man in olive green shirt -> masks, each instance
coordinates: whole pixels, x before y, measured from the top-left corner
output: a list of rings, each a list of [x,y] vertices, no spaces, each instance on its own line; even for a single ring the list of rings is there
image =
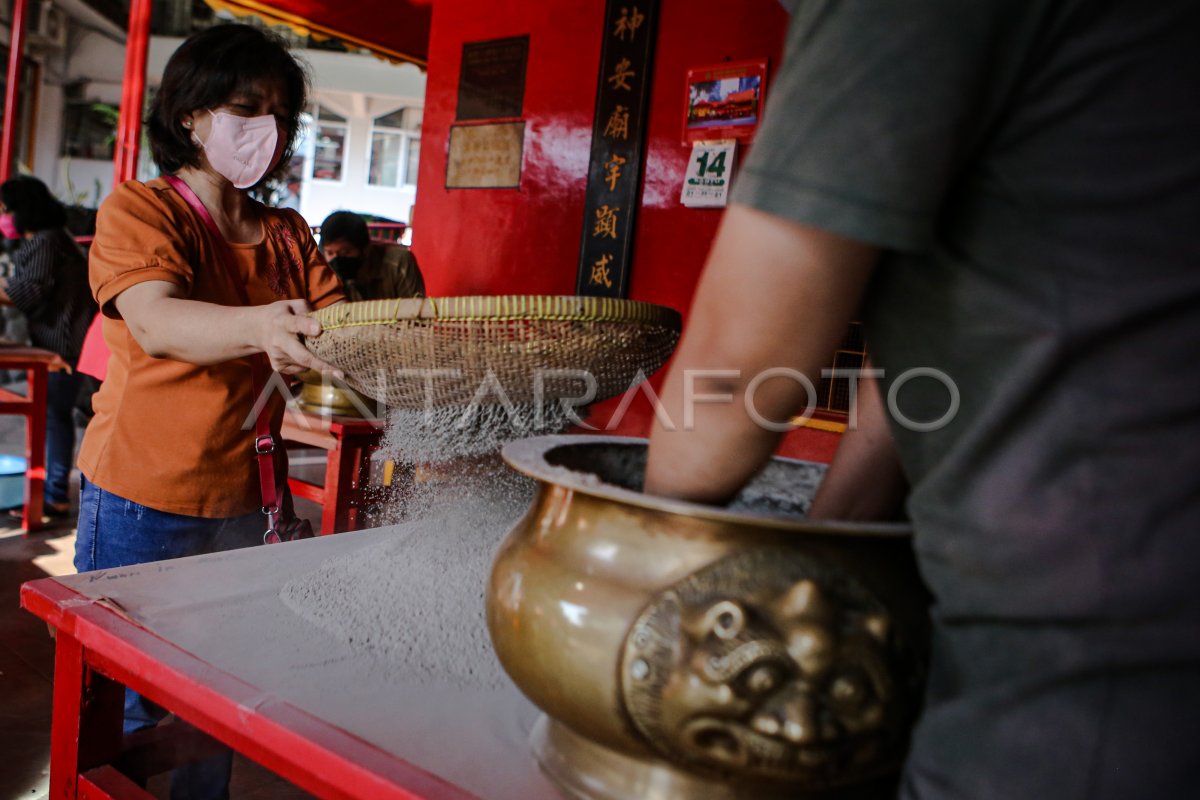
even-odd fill
[[[348,299],[353,301],[425,296],[424,281],[415,257],[407,247],[398,243],[374,241],[369,238],[367,225],[360,215],[347,211],[339,211],[327,216],[320,229],[322,249],[331,266],[343,281]]]
[[[751,399],[762,418],[785,421],[805,407],[805,391],[796,380],[752,381],[781,366],[816,380],[852,314],[864,319],[887,406],[890,440],[912,490],[906,503],[921,571],[935,598],[930,678],[900,791],[904,800],[1172,800],[1200,793],[1200,374],[1194,367],[1200,331],[1200,5],[1196,0],[798,0],[782,68],[770,88],[764,120],[736,182],[661,398],[674,430],[661,423],[652,435],[645,488],[653,493],[719,503],[731,496],[770,454],[779,435],[755,424],[743,402]],[[886,434],[855,455],[857,503],[891,482]],[[859,434],[846,435],[830,473],[839,469]],[[687,415],[687,399],[710,397]]]

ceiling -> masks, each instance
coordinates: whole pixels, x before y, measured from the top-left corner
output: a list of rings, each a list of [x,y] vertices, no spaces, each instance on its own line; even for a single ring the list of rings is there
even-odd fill
[[[390,60],[414,63],[423,68],[427,62],[432,0],[280,0],[205,0],[209,5],[219,10],[228,10],[236,15],[253,14],[271,22],[285,24],[303,34],[338,38],[350,44],[367,48]]]

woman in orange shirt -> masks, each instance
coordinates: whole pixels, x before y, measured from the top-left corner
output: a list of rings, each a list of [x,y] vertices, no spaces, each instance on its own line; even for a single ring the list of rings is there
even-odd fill
[[[78,460],[83,477],[75,563],[80,572],[259,544],[266,528],[256,453],[254,360],[282,374],[334,369],[309,354],[298,337],[320,335],[320,326],[306,312],[343,300],[342,287],[323,259],[304,220],[295,211],[266,208],[246,193],[288,162],[297,139],[300,115],[307,105],[307,76],[277,37],[246,25],[222,25],[200,32],[184,42],[168,63],[147,126],[152,153],[165,178],[121,184],[100,208],[90,259],[90,283],[104,317],[104,335],[112,356]],[[227,791],[231,753],[175,773],[173,780],[188,797],[219,797]],[[164,712],[131,692],[127,695],[125,732],[154,725]],[[278,436],[284,406],[281,394],[266,392],[270,431]]]

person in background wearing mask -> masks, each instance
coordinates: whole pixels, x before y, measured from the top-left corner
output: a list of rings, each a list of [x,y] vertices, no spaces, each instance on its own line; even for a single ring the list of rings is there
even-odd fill
[[[363,300],[420,297],[425,295],[424,281],[415,257],[405,245],[370,240],[366,223],[359,215],[348,211],[338,211],[329,215],[321,225],[320,232],[322,249],[331,266],[343,281],[349,299],[356,301]]]
[[[100,208],[90,258],[91,285],[104,317],[104,337],[112,353],[78,460],[83,475],[75,563],[80,572],[261,544],[266,530],[253,420],[255,363],[289,375],[311,368],[332,373],[334,368],[311,355],[297,336],[318,337],[321,325],[306,312],[343,300],[342,291],[303,219],[295,211],[267,208],[247,195],[289,159],[297,139],[300,114],[307,108],[308,82],[305,71],[276,36],[246,25],[218,25],[190,36],[170,58],[148,118],[148,135],[154,159],[165,177],[146,182],[129,181],[118,187]],[[233,754],[227,753],[176,771],[172,779],[173,797],[226,798]],[[126,694],[125,733],[155,725],[165,712],[134,693]],[[277,440],[284,410],[282,398],[272,393],[267,404],[270,430]],[[282,487],[282,449],[276,448],[275,484]]]
[[[45,515],[52,519],[65,519],[69,514],[69,477],[73,462],[76,434],[73,412],[80,389],[80,376],[75,370],[86,331],[97,309],[88,286],[86,257],[65,227],[66,211],[39,179],[23,175],[0,184],[0,232],[5,238],[22,240],[13,256],[13,277],[0,280],[0,303],[16,306],[28,319],[31,344],[58,354],[71,368],[70,372],[51,371],[47,378]]]

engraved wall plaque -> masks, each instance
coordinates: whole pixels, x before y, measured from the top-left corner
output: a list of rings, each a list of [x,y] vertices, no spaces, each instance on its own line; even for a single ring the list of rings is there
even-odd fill
[[[451,126],[447,161],[446,188],[518,188],[520,183],[525,122],[509,122],[505,123]]]

